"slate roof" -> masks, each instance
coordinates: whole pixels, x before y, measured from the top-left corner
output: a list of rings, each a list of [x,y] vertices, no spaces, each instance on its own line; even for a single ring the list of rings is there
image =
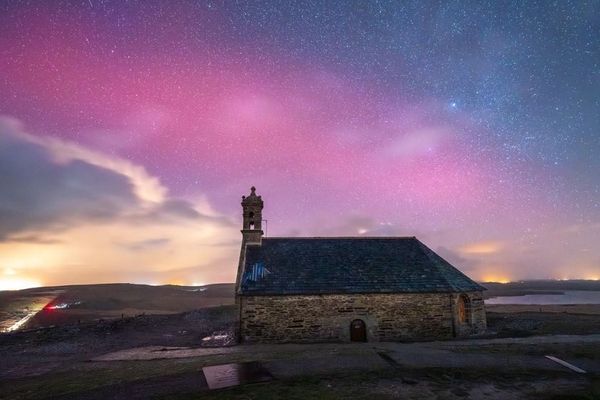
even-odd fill
[[[369,237],[319,238],[280,238],[270,237],[262,239],[262,245],[247,245],[246,249],[244,267],[240,288],[240,295],[340,294],[345,293],[406,293],[461,292],[481,291],[486,289],[473,281],[435,253],[414,237]]]

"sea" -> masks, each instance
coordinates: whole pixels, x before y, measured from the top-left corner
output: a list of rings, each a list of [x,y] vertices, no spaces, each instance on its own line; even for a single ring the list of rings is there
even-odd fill
[[[583,304],[600,304],[600,291],[592,291],[573,290],[569,291],[565,291],[561,294],[531,294],[516,296],[507,296],[493,297],[485,300],[485,304],[499,304],[503,305],[507,304],[528,305],[560,305]]]

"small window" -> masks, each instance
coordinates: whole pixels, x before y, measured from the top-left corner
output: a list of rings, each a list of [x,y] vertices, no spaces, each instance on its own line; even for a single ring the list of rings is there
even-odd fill
[[[250,212],[249,214],[249,218],[253,218],[254,216],[254,212]]]
[[[459,323],[464,324],[471,324],[471,304],[469,298],[464,294],[460,294],[458,301],[458,317]]]
[[[253,221],[250,221],[249,224],[249,229],[251,230],[255,229],[255,225]]]
[[[252,282],[257,282],[264,278],[271,273],[265,266],[263,262],[257,262],[252,265],[249,269],[245,270],[242,279],[242,285],[245,286],[249,285]]]

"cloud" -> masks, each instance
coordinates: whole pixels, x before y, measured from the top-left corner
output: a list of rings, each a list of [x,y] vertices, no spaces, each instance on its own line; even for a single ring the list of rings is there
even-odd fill
[[[53,229],[65,229],[79,224],[83,221],[100,223],[118,218],[128,218],[135,222],[179,222],[183,219],[211,221],[226,225],[232,225],[225,217],[203,214],[188,200],[167,197],[167,191],[156,178],[149,175],[143,168],[118,158],[110,157],[74,144],[52,138],[42,138],[26,133],[17,121],[7,118],[0,118],[0,215],[0,240],[6,240],[11,236],[20,232]]]
[[[27,133],[19,122],[8,118],[0,118],[0,243],[0,267],[9,272],[13,281],[33,281],[49,284],[132,281],[143,282],[146,277],[152,277],[152,283],[170,283],[174,276],[168,271],[177,271],[177,281],[223,281],[224,277],[234,278],[240,233],[230,219],[215,212],[202,195],[197,194],[194,199],[173,198],[157,178],[147,173],[145,169],[128,161],[91,150],[83,146],[53,138],[37,136]],[[216,265],[222,263],[214,272],[207,268],[194,272],[190,265]],[[8,279],[7,273],[0,269],[0,279]]]
[[[29,234],[24,236],[12,236],[4,241],[10,242],[21,243],[27,243],[48,244],[56,244],[61,242],[57,240],[45,237],[42,235]]]
[[[318,220],[316,226],[310,231],[315,233],[320,236],[412,236],[416,236],[421,239],[427,238],[431,236],[420,230],[410,229],[403,225],[388,221],[382,221],[366,215],[350,215],[342,217],[335,221],[329,220]],[[293,231],[287,236],[302,236],[302,231]]]
[[[140,201],[146,203],[158,203],[164,201],[168,190],[160,183],[159,179],[148,174],[143,167],[117,157],[109,156],[74,143],[47,136],[37,136],[27,133],[19,121],[8,117],[0,117],[0,135],[14,138],[19,142],[37,145],[48,157],[48,161],[58,165],[68,164],[72,162],[81,162],[89,166],[112,172],[125,177],[132,186],[132,190]]]
[[[436,249],[437,254],[439,255],[451,264],[456,267],[462,271],[474,271],[481,261],[475,259],[463,257],[459,253],[452,250],[443,246],[441,246]]]
[[[148,239],[137,241],[125,243],[116,243],[132,251],[145,251],[149,249],[161,247],[165,246],[170,243],[171,240],[168,238],[151,238],[153,239]]]
[[[500,252],[504,247],[504,243],[497,241],[486,241],[484,242],[480,242],[467,244],[461,247],[459,251],[464,254],[476,254],[481,255],[494,254]]]
[[[123,174],[80,158],[70,157],[55,146],[47,146],[37,141],[31,136],[17,129],[15,125],[0,122],[0,211],[0,240],[15,233],[40,229],[67,227],[81,219],[100,220],[114,218],[138,204],[139,200],[135,192],[134,185],[129,177]]]
[[[391,155],[400,158],[409,158],[415,156],[426,154],[434,152],[442,145],[448,134],[447,130],[445,128],[437,127],[431,127],[407,132],[406,134],[402,135],[385,150]]]
[[[190,221],[200,221],[216,223],[231,227],[237,226],[232,223],[228,218],[220,215],[216,215],[210,210],[201,210],[200,204],[194,204],[190,201],[179,199],[168,199],[155,206],[150,209],[144,210],[140,213],[131,217],[135,222],[148,223],[155,223],[158,221],[165,223],[180,223],[182,219]]]

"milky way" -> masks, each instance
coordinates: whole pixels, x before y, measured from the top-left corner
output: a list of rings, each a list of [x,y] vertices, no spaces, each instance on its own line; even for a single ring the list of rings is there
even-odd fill
[[[555,2],[345,2],[104,2],[92,0],[80,2],[4,2],[0,9],[0,113],[20,122],[34,138],[51,138],[142,169],[161,184],[171,201],[204,202],[215,216],[239,224],[239,198],[254,184],[265,198],[269,235],[415,235],[477,279],[600,277],[600,2]],[[4,234],[7,246],[30,235],[35,221]],[[35,231],[51,241],[59,223],[45,221]],[[219,258],[233,277],[236,253],[233,249]],[[207,282],[230,277],[205,268],[197,279]],[[180,232],[168,237],[145,237],[143,241],[175,243]],[[194,254],[179,266],[203,265],[202,254]],[[111,272],[99,280],[136,279]],[[94,271],[93,261],[82,257],[77,264]],[[15,206],[3,206],[0,197],[0,213],[15,213]],[[238,237],[224,233],[223,238],[235,248]],[[31,207],[45,208],[43,193]],[[81,224],[98,219],[87,214],[78,218]],[[9,179],[2,190],[21,184]],[[181,281],[193,279],[184,273]]]

